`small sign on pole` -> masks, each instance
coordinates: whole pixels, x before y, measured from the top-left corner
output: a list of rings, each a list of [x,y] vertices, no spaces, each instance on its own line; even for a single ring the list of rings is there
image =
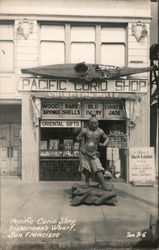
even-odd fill
[[[153,184],[155,181],[155,167],[154,148],[152,147],[140,147],[136,148],[130,148],[129,151],[129,181],[133,183],[135,185],[141,186],[144,185],[153,185]]]

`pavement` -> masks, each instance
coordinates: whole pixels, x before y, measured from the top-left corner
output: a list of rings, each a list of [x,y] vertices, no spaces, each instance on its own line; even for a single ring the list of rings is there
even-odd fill
[[[67,181],[63,182],[52,181],[48,182],[41,181],[37,183],[26,183],[17,177],[1,177],[1,246],[0,250],[21,249],[32,249],[36,250],[43,249],[90,249],[114,249],[137,248],[142,249],[148,247],[152,249],[156,249],[156,245],[152,244],[152,235],[150,231],[150,218],[151,214],[157,221],[158,215],[158,189],[157,184],[152,187],[137,187],[124,182],[112,182],[117,193],[118,202],[116,206],[101,205],[97,206],[93,205],[89,205],[71,206],[71,189],[74,182]]]

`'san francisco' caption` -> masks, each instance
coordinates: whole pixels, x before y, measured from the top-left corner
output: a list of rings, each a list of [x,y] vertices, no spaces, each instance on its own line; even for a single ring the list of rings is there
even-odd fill
[[[30,216],[26,218],[21,219],[13,218],[11,219],[9,228],[8,233],[8,238],[12,239],[17,238],[59,238],[62,236],[62,232],[68,232],[75,231],[76,225],[76,221],[75,219],[71,219],[67,217],[63,217],[59,219],[58,220],[53,218],[47,219],[46,219],[42,217],[37,219],[38,220],[33,220]]]

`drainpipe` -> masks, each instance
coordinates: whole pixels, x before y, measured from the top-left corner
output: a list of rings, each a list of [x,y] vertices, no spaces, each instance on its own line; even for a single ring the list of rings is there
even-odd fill
[[[158,99],[157,110],[157,138],[155,139],[157,139],[156,143],[157,141],[157,145],[156,145],[158,150],[157,155],[157,160],[158,174],[159,176],[159,0],[158,1],[158,50],[157,54],[158,62],[158,70],[157,85],[157,91],[158,89],[157,94]]]

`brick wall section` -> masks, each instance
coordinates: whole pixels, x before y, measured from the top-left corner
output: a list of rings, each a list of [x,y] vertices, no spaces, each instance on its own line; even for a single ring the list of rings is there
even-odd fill
[[[80,175],[78,170],[79,166],[79,160],[63,159],[55,159],[53,160],[41,160],[40,165],[40,180],[51,181],[51,180],[58,181],[68,181],[68,180],[72,181],[76,180],[80,180]]]

